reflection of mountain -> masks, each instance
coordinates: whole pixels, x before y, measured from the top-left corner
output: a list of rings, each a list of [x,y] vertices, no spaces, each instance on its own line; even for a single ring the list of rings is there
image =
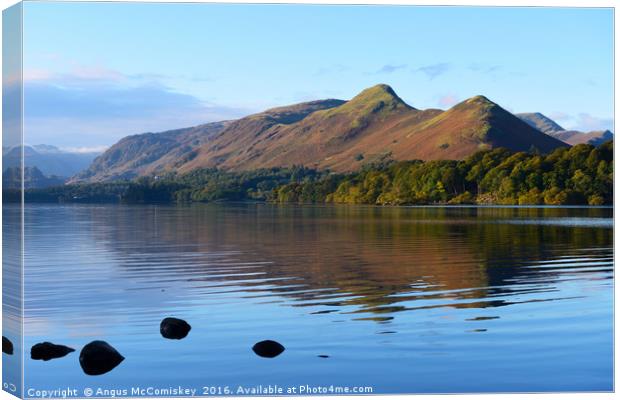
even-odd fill
[[[498,218],[506,221],[581,214],[585,217],[609,216],[611,211],[602,209],[567,210],[557,209],[486,209],[466,208],[444,209],[422,208],[324,207],[280,207],[267,205],[209,206],[190,207],[120,207],[111,212],[109,208],[91,207],[94,240],[112,247],[121,255],[123,272],[135,279],[154,271],[168,279],[187,281],[204,291],[229,289],[246,296],[267,297],[277,295],[292,299],[292,306],[322,305],[328,309],[351,306],[358,312],[370,312],[380,319],[400,310],[422,307],[489,307],[505,305],[502,297],[509,293],[537,293],[546,300],[554,296],[532,286],[533,279],[550,283],[567,271],[537,263],[565,254],[568,248],[611,247],[613,230],[530,224],[497,223]],[[191,263],[185,264],[175,260],[175,250],[191,257]],[[170,260],[170,265],[162,266],[162,260]]]

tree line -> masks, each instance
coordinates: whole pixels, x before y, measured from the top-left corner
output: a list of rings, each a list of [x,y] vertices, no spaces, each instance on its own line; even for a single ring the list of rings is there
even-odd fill
[[[274,168],[243,172],[233,172],[214,169],[201,169],[184,175],[170,174],[153,177],[142,177],[124,182],[74,184],[42,189],[27,189],[25,195],[26,201],[51,202],[109,202],[146,203],[167,202],[260,201],[287,203],[331,203],[397,205],[436,204],[568,205],[608,205],[613,203],[613,141],[597,146],[583,144],[559,149],[545,155],[534,152],[512,152],[502,148],[478,152],[463,160],[411,161],[386,161],[366,165],[359,171],[346,174],[337,174],[298,166],[287,168]],[[9,190],[4,190],[6,201],[16,200],[18,196]]]

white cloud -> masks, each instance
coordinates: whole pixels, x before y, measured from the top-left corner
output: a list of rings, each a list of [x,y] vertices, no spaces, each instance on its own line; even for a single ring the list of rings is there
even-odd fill
[[[161,82],[162,75],[151,74],[128,75],[107,68],[78,66],[69,73],[60,74],[42,70],[31,70],[25,75],[24,90],[25,118],[25,135],[30,142],[44,143],[69,148],[90,148],[94,146],[110,145],[125,136],[150,131],[154,132],[190,126],[213,121],[237,118],[249,114],[248,110],[209,103],[189,94],[179,92]]]

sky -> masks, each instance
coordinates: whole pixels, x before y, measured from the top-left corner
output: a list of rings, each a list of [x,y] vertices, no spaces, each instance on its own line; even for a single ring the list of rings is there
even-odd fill
[[[400,97],[415,108],[446,108],[481,93],[511,112],[542,112],[569,130],[613,129],[613,11],[609,9],[374,6],[264,5],[149,3],[78,3],[28,2],[24,4],[23,62],[24,66],[25,142],[32,144],[42,143],[83,150],[105,148],[126,135],[178,128],[214,121],[236,118],[271,107],[324,98],[349,99],[365,88],[378,83],[389,83]]]

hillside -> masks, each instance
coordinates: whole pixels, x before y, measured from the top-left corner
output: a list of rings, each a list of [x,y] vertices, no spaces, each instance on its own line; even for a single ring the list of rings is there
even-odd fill
[[[253,137],[273,126],[295,123],[314,111],[336,106],[344,103],[339,100],[325,100],[298,104],[286,107],[275,108],[234,121],[216,122],[188,128],[157,133],[149,133],[131,136],[124,138],[95,160],[87,170],[74,177],[71,181],[106,181],[131,178],[156,174],[176,170],[192,162],[198,155],[203,146],[213,147],[213,143],[224,147],[234,145],[241,147],[250,143]],[[223,136],[221,132],[233,132]]]
[[[177,131],[130,136],[120,141],[97,159],[85,173],[78,175],[75,180],[97,181],[156,174],[168,171],[184,173],[200,168],[215,167],[235,171],[297,165],[340,172],[353,171],[370,162],[392,159],[397,160],[421,159],[425,160],[462,159],[481,149],[504,147],[516,151],[536,150],[546,152],[567,145],[540,132],[483,96],[476,96],[461,103],[446,111],[435,109],[419,110],[406,104],[388,85],[376,85],[363,91],[349,101],[335,100],[324,100],[277,108],[229,122],[209,124]]]
[[[225,128],[228,122],[217,122],[199,126],[156,133],[148,133],[129,136],[122,139],[97,158],[93,162],[87,169],[74,177],[71,182],[84,180],[97,181],[105,181],[123,179],[128,179],[143,175],[153,175],[161,171],[174,168],[176,164],[181,164],[191,158],[195,149],[201,145],[212,136]]]

